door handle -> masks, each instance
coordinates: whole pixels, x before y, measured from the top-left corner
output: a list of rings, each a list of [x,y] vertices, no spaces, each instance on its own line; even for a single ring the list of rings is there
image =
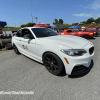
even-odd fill
[[[20,39],[19,41],[21,41]]]

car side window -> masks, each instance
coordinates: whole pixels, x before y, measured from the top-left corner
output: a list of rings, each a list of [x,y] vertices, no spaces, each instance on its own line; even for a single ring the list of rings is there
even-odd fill
[[[65,31],[68,32],[72,32],[72,30],[67,30],[69,31]]]
[[[21,30],[19,30],[16,34],[17,37],[21,37]]]
[[[22,37],[24,37],[28,36],[32,37],[33,40],[34,38],[34,37],[30,31],[31,30],[26,29],[22,29]]]

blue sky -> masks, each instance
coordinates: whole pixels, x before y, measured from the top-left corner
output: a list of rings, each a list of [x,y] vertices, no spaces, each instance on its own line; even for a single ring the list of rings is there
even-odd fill
[[[67,24],[67,23],[70,24],[78,22],[85,21],[89,18],[92,17],[95,19],[99,17],[100,17],[100,0],[0,0],[0,19],[1,21],[5,21],[7,22],[9,26],[20,26],[20,21],[22,25],[32,21],[31,14],[32,12],[33,17],[38,17],[37,23],[41,22],[47,24],[48,22],[51,26],[54,21],[55,17],[57,19],[63,19],[64,23]],[[35,21],[37,20],[33,19],[33,22],[37,22]]]

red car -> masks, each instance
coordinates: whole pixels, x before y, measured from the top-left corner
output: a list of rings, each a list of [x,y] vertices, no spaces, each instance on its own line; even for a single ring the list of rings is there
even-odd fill
[[[89,26],[83,30],[81,31],[80,31],[77,29],[67,29],[62,32],[58,33],[61,35],[72,35],[82,37],[87,39],[92,38],[95,36],[95,31],[94,33],[92,32],[85,32],[85,30],[89,27],[93,25],[91,25]]]
[[[84,31],[87,32],[95,32],[95,36],[96,34],[97,36],[100,31],[100,24],[98,27],[94,27],[88,28]]]

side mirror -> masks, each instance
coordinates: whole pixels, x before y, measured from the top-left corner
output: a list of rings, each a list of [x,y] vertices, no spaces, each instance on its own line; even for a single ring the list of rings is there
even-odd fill
[[[25,34],[23,38],[26,39],[34,39],[32,35],[30,34],[26,34],[26,36]]]

